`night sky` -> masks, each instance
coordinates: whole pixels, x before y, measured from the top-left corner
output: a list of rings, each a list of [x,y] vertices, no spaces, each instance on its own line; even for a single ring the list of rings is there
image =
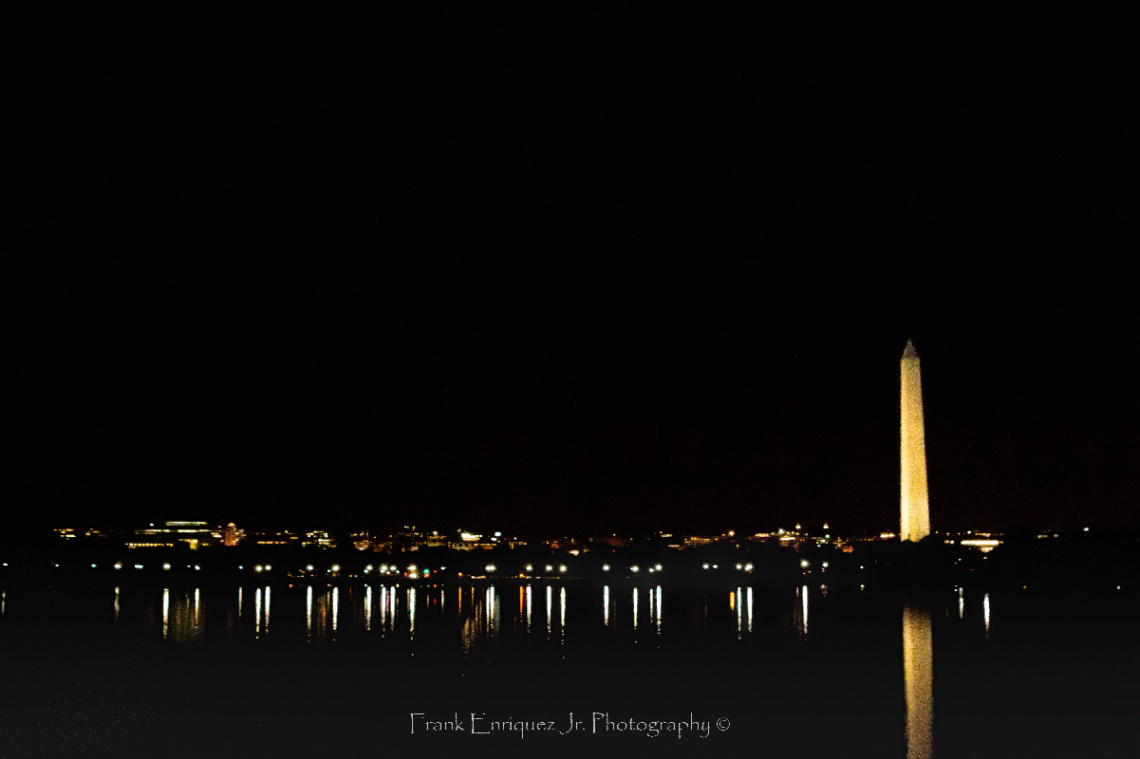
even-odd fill
[[[80,51],[33,43],[18,67],[21,109],[14,162],[21,193],[9,210],[21,233],[13,275],[6,281],[8,496],[17,524],[134,526],[151,520],[199,518],[249,527],[478,529],[521,534],[754,530],[826,521],[843,532],[897,529],[899,357],[909,337],[922,358],[932,525],[936,530],[1138,525],[1140,341],[1130,260],[1137,255],[1136,103],[1123,32],[1090,42],[1080,23],[1002,27],[981,41],[913,34],[884,47],[838,18],[805,21],[806,46],[764,29],[656,40],[608,27],[589,34],[511,29],[392,46],[358,35],[339,42],[169,39],[128,28]]]

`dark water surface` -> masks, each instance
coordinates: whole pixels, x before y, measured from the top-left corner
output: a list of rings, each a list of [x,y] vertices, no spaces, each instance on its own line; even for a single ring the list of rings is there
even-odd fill
[[[1140,708],[1137,621],[1125,596],[1087,599],[1077,607],[1054,605],[1046,598],[951,587],[922,604],[855,586],[703,586],[647,582],[513,581],[439,585],[338,583],[204,584],[8,582],[1,590],[0,756],[435,756],[456,752],[471,756],[682,755],[747,751],[749,756],[880,757],[1133,756]]]

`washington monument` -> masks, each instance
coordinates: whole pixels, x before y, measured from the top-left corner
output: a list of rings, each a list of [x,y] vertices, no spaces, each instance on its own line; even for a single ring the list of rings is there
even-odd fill
[[[905,541],[918,541],[930,534],[930,528],[920,367],[919,358],[912,342],[908,339],[901,361],[901,511],[900,540]]]

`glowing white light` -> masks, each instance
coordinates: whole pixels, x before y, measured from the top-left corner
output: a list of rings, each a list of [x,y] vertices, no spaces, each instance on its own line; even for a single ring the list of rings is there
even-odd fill
[[[168,562],[167,562],[163,564],[163,570],[170,570],[172,565]]]
[[[802,559],[800,563],[801,568],[806,568],[810,566],[810,562],[806,559]]]
[[[984,619],[986,636],[988,639],[990,627],[990,602],[988,593],[985,593],[983,601]]]
[[[661,616],[662,602],[661,598],[662,594],[662,590],[660,585],[658,585],[654,597],[656,605],[656,617],[655,615],[657,631],[660,635],[661,625]]]
[[[702,569],[706,570],[709,569],[709,565],[710,566],[707,562],[702,564]]]
[[[306,571],[311,572],[312,572],[314,568],[313,565],[310,564],[306,566]]]
[[[662,572],[662,565],[658,563],[658,564],[655,565],[655,569],[660,572],[661,570]]]
[[[809,609],[808,592],[808,588],[805,584],[802,589],[802,604],[803,626],[803,631],[806,636],[808,630],[808,615]]]
[[[828,561],[824,561],[821,566],[825,569],[829,567],[829,563]]]
[[[339,573],[341,567],[337,564],[335,564],[331,566],[330,571],[334,573]]]
[[[195,571],[200,571],[200,565],[195,565],[194,567]]]
[[[546,604],[547,626],[548,637],[552,630],[552,586],[548,585],[546,587]]]
[[[491,573],[496,571],[496,566],[493,564],[487,564],[485,568],[485,572]]]
[[[263,571],[263,567],[261,565],[257,565],[256,567],[255,565],[255,572],[259,573]]]
[[[551,572],[554,570],[553,569],[552,565],[546,565],[545,567],[545,571],[547,572]]]
[[[753,620],[753,590],[750,585],[747,589],[747,628],[750,633],[752,632]]]
[[[743,600],[742,591],[739,586],[730,596],[730,607],[735,609],[737,616],[738,639],[740,637],[743,626]]]
[[[532,572],[533,570],[533,565],[529,564],[527,564],[525,568],[526,573],[527,572]]]
[[[93,569],[97,568],[97,565],[93,563],[91,566],[92,570]]]
[[[163,620],[162,633],[163,639],[166,639],[168,634],[169,616],[169,589],[164,587],[162,605],[162,616]]]
[[[603,587],[603,613],[604,625],[608,627],[609,623],[609,609],[610,605],[609,594],[609,586],[607,585]]]
[[[267,564],[265,567],[266,572],[267,571],[271,571],[272,570],[272,566]]]
[[[333,591],[332,622],[332,629],[334,633],[337,629],[339,610],[339,587],[334,587]]]
[[[602,567],[602,571],[606,572],[610,571],[610,565],[606,564],[605,563]]]
[[[633,626],[636,631],[638,624],[638,589],[634,587],[632,594],[633,616]]]
[[[741,563],[737,563],[735,566],[736,569],[739,570],[743,569],[743,564]]]
[[[136,570],[140,570],[143,569],[143,565],[141,564],[135,564],[134,567]]]
[[[559,572],[564,574],[567,570],[567,566],[565,565],[560,565],[559,568]]]
[[[414,636],[416,609],[416,590],[414,587],[408,589],[409,621],[409,637]]]
[[[639,568],[636,564],[630,567],[631,571],[635,573],[639,572]]]

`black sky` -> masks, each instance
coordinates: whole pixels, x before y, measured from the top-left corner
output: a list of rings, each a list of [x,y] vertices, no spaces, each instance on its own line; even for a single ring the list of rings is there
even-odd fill
[[[1060,19],[970,37],[906,35],[886,46],[840,19],[814,19],[804,45],[710,21],[695,37],[654,40],[611,28],[583,35],[503,33],[389,46],[358,36],[251,43],[230,37],[170,40],[129,32],[82,50],[47,46],[22,58],[22,135],[17,141],[19,263],[7,286],[11,492],[25,522],[125,524],[178,517],[296,526],[463,526],[524,532],[758,528],[826,520],[849,531],[889,529],[897,522],[898,357],[910,337],[922,356],[933,526],[937,529],[1136,524],[1138,350],[1134,285],[1127,264],[1137,249],[1136,111],[1124,37]]]

